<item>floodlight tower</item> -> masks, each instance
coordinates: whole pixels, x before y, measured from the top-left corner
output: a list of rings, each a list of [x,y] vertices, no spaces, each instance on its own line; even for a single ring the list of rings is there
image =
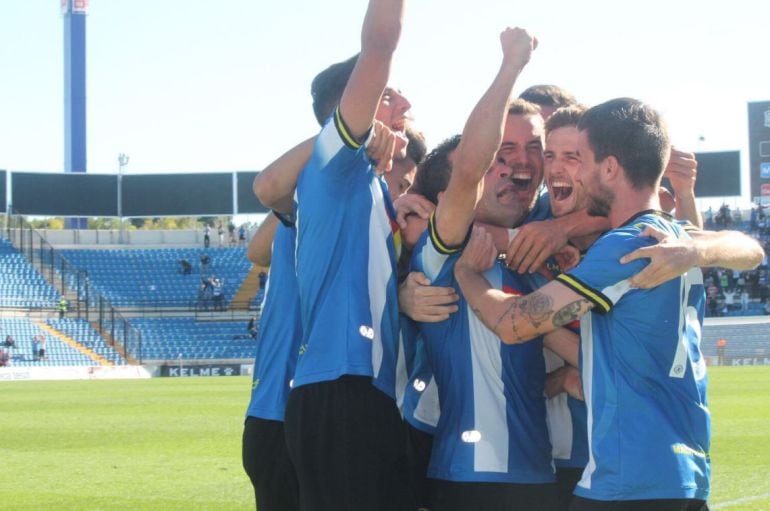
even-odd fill
[[[60,0],[64,26],[64,110],[65,162],[64,167],[65,173],[85,173],[87,169],[86,154],[86,15],[89,0]],[[87,218],[69,218],[66,222],[66,227],[72,229],[87,229]]]

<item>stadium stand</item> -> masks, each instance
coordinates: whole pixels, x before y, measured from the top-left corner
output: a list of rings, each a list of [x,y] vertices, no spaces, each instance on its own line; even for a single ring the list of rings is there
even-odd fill
[[[108,249],[62,250],[61,254],[75,267],[87,271],[92,285],[115,307],[140,307],[149,303],[169,307],[188,307],[198,303],[204,306],[213,306],[212,301],[201,296],[201,279],[215,276],[223,281],[224,305],[229,304],[251,267],[245,256],[245,248],[215,248],[204,250],[189,248],[134,249]],[[189,275],[182,272],[180,264],[182,260],[191,262],[192,271]],[[201,254],[206,254],[210,260],[202,269]]]
[[[25,257],[7,239],[0,239],[0,306],[5,307],[27,308],[52,307],[60,300],[60,293],[48,283],[38,271],[32,267]]]
[[[0,322],[0,333],[4,337],[10,334],[16,340],[16,346],[10,350],[11,358],[11,366],[18,366],[22,367],[43,365],[48,366],[89,366],[102,364],[107,361],[100,361],[98,356],[94,353],[77,343],[69,344],[52,333],[50,329],[45,328],[45,323],[36,323],[27,318],[2,318]],[[33,337],[43,335],[46,339],[45,346],[46,357],[42,360],[37,360],[33,353]]]
[[[141,330],[143,342],[142,355],[143,360],[210,359],[246,359],[253,358],[255,350],[255,342],[247,333],[247,322],[197,321],[193,317],[187,318],[138,318],[131,321],[132,326]]]
[[[64,318],[62,319],[48,319],[47,324],[61,333],[69,337],[94,353],[102,357],[115,365],[121,365],[126,363],[122,356],[110,346],[109,346],[105,340],[88,322],[83,319],[78,319]]]

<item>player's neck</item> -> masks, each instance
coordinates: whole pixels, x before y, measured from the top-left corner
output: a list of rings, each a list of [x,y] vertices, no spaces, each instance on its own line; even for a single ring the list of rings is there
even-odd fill
[[[637,190],[632,188],[628,188],[617,194],[608,217],[613,229],[621,226],[631,218],[642,211],[651,210],[660,210],[660,205],[658,198],[657,191],[650,188],[645,188],[641,190]]]

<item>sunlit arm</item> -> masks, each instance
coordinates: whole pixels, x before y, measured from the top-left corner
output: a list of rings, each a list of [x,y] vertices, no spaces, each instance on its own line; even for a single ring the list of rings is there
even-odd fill
[[[247,248],[247,259],[254,264],[261,266],[270,266],[272,255],[272,244],[279,221],[274,214],[269,214],[258,228],[251,239]]]
[[[522,343],[552,331],[579,318],[590,310],[593,306],[589,301],[558,282],[550,282],[539,290],[526,296],[515,296],[493,288],[483,275],[458,264],[455,268],[455,275],[465,298],[478,318],[506,344]]]
[[[253,190],[256,196],[265,207],[284,213],[292,213],[294,208],[294,193],[300,173],[307,163],[312,153],[316,136],[308,139],[286,152],[257,175],[253,182]]]
[[[559,328],[545,335],[543,339],[544,346],[552,351],[569,364],[575,367],[579,367],[579,350],[580,340],[577,334],[565,328]]]

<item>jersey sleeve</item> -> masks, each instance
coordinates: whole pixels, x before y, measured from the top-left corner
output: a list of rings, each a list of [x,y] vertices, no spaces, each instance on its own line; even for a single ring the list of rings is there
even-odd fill
[[[620,299],[624,295],[631,289],[629,281],[631,277],[641,271],[649,262],[645,259],[638,259],[623,265],[619,260],[622,256],[635,250],[655,243],[654,238],[638,236],[638,232],[620,231],[614,231],[601,238],[592,246],[578,265],[572,271],[558,275],[556,280],[563,284],[593,303],[595,312],[608,313]]]
[[[447,286],[453,282],[453,267],[469,239],[472,228],[471,226],[465,239],[460,245],[452,246],[445,243],[441,238],[436,227],[435,212],[429,219],[428,227],[418,242],[412,255],[411,270],[423,272],[431,281],[435,285]]]
[[[324,126],[315,143],[313,156],[317,168],[322,172],[332,177],[337,176],[343,176],[362,168],[362,164],[369,161],[364,149],[371,135],[371,129],[362,140],[357,140],[351,133],[340,113],[339,107],[337,107]],[[364,167],[368,170],[368,165]]]

